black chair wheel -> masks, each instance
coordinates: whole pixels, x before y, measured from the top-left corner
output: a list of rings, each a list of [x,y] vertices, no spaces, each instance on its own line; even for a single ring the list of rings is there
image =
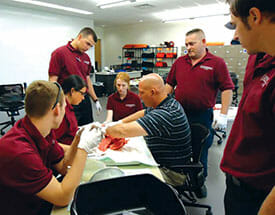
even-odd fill
[[[222,134],[222,137],[225,138],[226,138],[227,135],[226,134]]]
[[[1,135],[4,135],[6,133],[3,131],[1,131]]]
[[[220,145],[222,144],[222,140],[218,140],[217,142],[219,146]]]
[[[207,210],[206,213],[206,215],[213,215],[212,211],[211,210]]]

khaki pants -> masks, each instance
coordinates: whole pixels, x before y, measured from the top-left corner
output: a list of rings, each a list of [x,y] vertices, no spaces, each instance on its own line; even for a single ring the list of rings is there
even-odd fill
[[[159,168],[162,175],[162,176],[167,184],[169,184],[176,187],[177,186],[181,186],[185,183],[186,177],[186,175],[182,174],[166,168],[167,167],[161,167]]]

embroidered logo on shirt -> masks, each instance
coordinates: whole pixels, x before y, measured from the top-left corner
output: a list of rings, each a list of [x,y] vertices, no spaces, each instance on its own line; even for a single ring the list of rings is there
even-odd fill
[[[262,76],[260,80],[261,80],[261,84],[262,88],[266,86],[267,86],[268,83],[270,79],[268,75],[267,76],[266,74]]]
[[[126,107],[135,107],[137,105],[133,104],[125,104]]]
[[[80,62],[81,62],[81,59],[77,57],[76,56],[76,60]]]
[[[213,68],[208,66],[201,65],[200,68],[204,69],[205,70],[213,70]]]
[[[89,65],[89,61],[84,61],[84,63]]]

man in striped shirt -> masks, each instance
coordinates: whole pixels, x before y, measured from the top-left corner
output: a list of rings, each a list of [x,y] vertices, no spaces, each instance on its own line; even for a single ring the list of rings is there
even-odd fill
[[[181,165],[188,163],[190,160],[192,152],[191,145],[191,133],[187,118],[181,105],[174,99],[167,95],[163,79],[158,75],[153,73],[142,77],[139,83],[139,95],[143,101],[147,108],[147,109],[139,111],[123,119],[118,123],[116,125],[110,126],[106,129],[106,134],[116,137],[128,137],[143,136],[155,160],[160,166],[161,171],[166,182],[176,186],[182,185],[185,181],[180,179],[184,177],[181,173]]]

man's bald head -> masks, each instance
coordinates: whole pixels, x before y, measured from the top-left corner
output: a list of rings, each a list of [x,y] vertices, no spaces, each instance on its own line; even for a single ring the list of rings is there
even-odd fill
[[[167,94],[165,90],[165,87],[163,79],[158,74],[152,73],[147,75],[146,75],[141,78],[139,84],[139,94],[145,105],[145,106],[154,108],[158,105],[159,105],[161,101],[167,97]]]
[[[159,92],[163,91],[165,86],[164,83],[163,79],[159,75],[155,73],[151,73],[151,74],[146,75],[141,78],[140,80],[140,84],[143,85],[143,88],[148,89],[155,89]]]

